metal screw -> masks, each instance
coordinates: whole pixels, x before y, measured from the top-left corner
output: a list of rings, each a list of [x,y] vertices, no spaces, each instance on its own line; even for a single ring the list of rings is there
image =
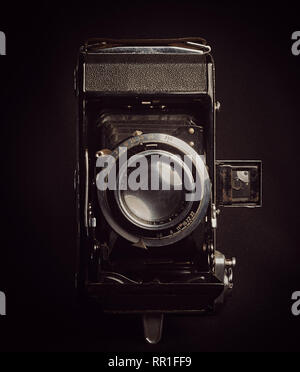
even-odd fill
[[[194,128],[189,128],[189,134],[193,135],[195,132]]]
[[[234,257],[230,260],[226,259],[225,262],[226,267],[233,268],[236,266],[236,258]]]
[[[132,134],[134,137],[143,135],[143,132],[138,130],[137,130]]]
[[[191,147],[194,147],[195,145],[196,144],[192,141],[189,143]]]
[[[102,156],[110,155],[112,152],[112,151],[108,149],[104,149],[99,151],[96,153],[96,158],[98,158]]]

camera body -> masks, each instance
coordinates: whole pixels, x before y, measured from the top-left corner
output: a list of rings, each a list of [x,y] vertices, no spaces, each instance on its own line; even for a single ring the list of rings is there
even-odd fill
[[[131,40],[93,39],[80,48],[78,64],[75,73],[75,88],[78,99],[79,114],[78,127],[78,161],[75,173],[75,185],[77,204],[79,264],[77,278],[77,285],[83,300],[98,303],[103,311],[114,313],[134,313],[143,314],[145,337],[149,343],[156,343],[160,340],[164,313],[195,313],[212,312],[219,308],[233,287],[233,271],[235,259],[228,260],[217,250],[216,243],[217,215],[220,207],[261,207],[261,175],[262,167],[260,161],[216,161],[216,114],[220,106],[215,97],[215,68],[210,48],[202,38],[184,38],[182,39]],[[143,161],[151,171],[142,174],[149,175],[154,170],[160,182],[164,183],[167,174],[172,174],[172,187],[153,190],[146,187],[150,182],[147,176],[146,184],[138,175],[135,189],[123,187],[136,171],[129,160],[134,158],[139,165]],[[185,184],[196,185],[195,179],[199,180],[199,198],[192,185],[186,194],[177,187],[183,184],[183,178],[188,180]],[[101,187],[110,177],[114,170],[117,181],[112,189]],[[108,165],[110,158],[115,162],[110,169]],[[152,160],[164,157],[160,164]],[[182,159],[191,159],[188,167]],[[101,179],[101,172],[105,168],[107,173]]]

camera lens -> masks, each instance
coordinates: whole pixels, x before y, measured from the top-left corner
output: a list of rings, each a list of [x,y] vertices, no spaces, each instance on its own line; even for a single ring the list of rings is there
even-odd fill
[[[159,133],[150,133],[144,135],[133,137],[123,143],[116,149],[112,153],[116,161],[115,169],[117,178],[116,183],[117,187],[113,190],[98,191],[98,198],[103,215],[111,227],[121,236],[127,240],[136,243],[142,240],[148,246],[156,247],[169,245],[181,240],[195,230],[205,216],[211,195],[211,185],[205,163],[204,157],[199,156],[193,148],[179,138]],[[190,164],[185,158],[190,157]],[[126,153],[126,161],[124,161],[124,153]]]
[[[144,222],[147,225],[155,226],[164,223],[164,221],[170,219],[172,215],[176,213],[181,207],[184,202],[183,194],[182,192],[174,191],[166,192],[168,191],[139,191],[136,192],[128,191],[122,195],[122,200],[127,211],[132,217]]]
[[[191,208],[191,203],[186,201],[186,192],[184,188],[184,178],[186,178],[185,183],[191,186],[192,180],[192,174],[186,169],[182,167],[182,161],[171,153],[167,153],[163,151],[148,151],[140,153],[140,156],[147,160],[147,169],[146,182],[143,189],[132,190],[130,186],[124,191],[119,190],[116,194],[116,198],[122,212],[126,218],[136,225],[146,229],[155,230],[163,229],[173,226],[179,221],[183,219],[187,216]],[[119,183],[124,184],[123,178],[126,173],[126,180],[130,180],[130,167],[128,172],[120,170],[119,179]]]

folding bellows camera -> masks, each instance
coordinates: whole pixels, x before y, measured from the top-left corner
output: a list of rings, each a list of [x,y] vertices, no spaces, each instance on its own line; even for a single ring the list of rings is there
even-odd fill
[[[80,50],[75,82],[79,110],[78,133],[78,162],[75,174],[78,217],[78,247],[79,259],[77,283],[81,298],[98,306],[102,311],[114,313],[142,314],[146,341],[156,344],[160,340],[164,315],[169,313],[190,314],[213,312],[221,306],[233,286],[233,271],[235,259],[227,259],[216,248],[217,218],[221,207],[261,207],[261,161],[217,161],[215,156],[216,150],[216,114],[220,106],[215,97],[215,69],[210,47],[202,38],[184,38],[160,40],[125,40],[97,39],[89,40]],[[183,171],[185,178],[192,184],[198,177],[201,188],[201,198],[186,198],[186,192],[175,187],[157,190],[120,188],[100,190],[96,183],[101,170],[98,161],[109,156],[115,159],[118,185],[132,173],[132,169],[121,167],[120,148],[126,151],[128,159],[143,157],[162,183],[167,173],[173,173],[173,183],[182,184],[183,173],[177,173],[174,164],[181,164],[186,155],[199,160]],[[164,155],[171,163],[150,165],[150,159]]]

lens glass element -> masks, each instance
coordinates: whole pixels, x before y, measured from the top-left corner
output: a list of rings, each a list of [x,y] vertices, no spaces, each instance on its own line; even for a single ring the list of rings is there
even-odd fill
[[[185,169],[180,158],[168,152],[152,150],[140,154],[146,161],[138,164],[147,168],[141,171],[137,181],[140,187],[135,183],[133,188],[131,182],[134,170],[130,167],[126,170],[121,170],[119,174],[119,180],[120,184],[124,184],[124,177],[126,177],[128,186],[126,190],[120,190],[116,193],[117,201],[125,217],[135,224],[143,228],[154,229],[166,228],[168,226],[175,225],[177,221],[183,218],[187,215],[190,209],[191,203],[186,201],[186,191],[184,187],[184,181],[183,177],[187,177],[188,183],[192,181],[192,174]]]

